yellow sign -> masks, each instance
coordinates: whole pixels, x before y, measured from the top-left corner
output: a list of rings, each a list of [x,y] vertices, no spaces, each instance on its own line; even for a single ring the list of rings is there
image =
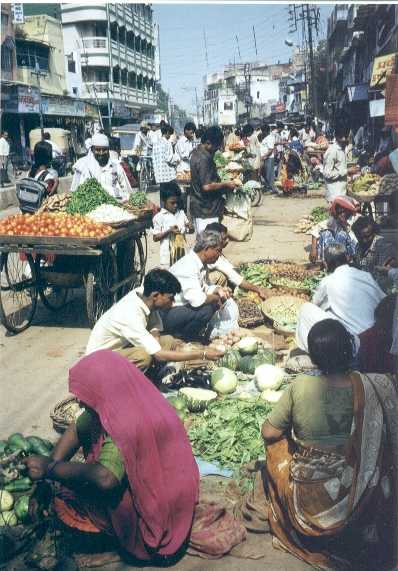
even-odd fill
[[[370,87],[381,86],[386,83],[386,79],[389,74],[394,71],[396,58],[397,53],[394,53],[384,56],[377,57],[374,59],[372,75],[370,85]]]

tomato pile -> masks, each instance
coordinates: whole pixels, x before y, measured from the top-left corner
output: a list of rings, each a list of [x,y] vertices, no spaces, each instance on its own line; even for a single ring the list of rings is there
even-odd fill
[[[0,235],[15,236],[23,235],[36,236],[54,236],[69,237],[92,238],[103,238],[111,233],[112,229],[109,225],[101,223],[97,223],[81,215],[71,215],[61,212],[57,213],[25,214],[14,215],[0,221]]]

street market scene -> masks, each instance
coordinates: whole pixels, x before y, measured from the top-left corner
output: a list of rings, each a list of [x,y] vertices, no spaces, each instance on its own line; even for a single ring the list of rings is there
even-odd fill
[[[0,218],[0,571],[75,571],[94,568],[115,571],[138,568],[189,571],[303,571],[311,569],[338,571],[394,571],[398,564],[398,4],[162,2],[146,3],[1,3]]]

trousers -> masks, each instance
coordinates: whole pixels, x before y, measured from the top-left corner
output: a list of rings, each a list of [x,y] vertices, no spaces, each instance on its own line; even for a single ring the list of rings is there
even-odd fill
[[[142,347],[129,346],[121,349],[115,349],[116,352],[125,357],[138,368],[144,372],[151,367],[153,360],[153,355],[151,355]],[[161,335],[159,339],[160,344],[162,349],[165,350],[171,351],[176,349],[179,343],[176,339],[169,335]]]
[[[207,304],[197,308],[187,305],[175,307],[161,312],[162,321],[165,333],[169,334],[186,341],[196,341],[203,340],[204,333],[217,309],[214,305]]]

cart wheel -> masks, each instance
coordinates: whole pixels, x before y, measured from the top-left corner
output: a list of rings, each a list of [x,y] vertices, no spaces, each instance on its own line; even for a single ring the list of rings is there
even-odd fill
[[[123,262],[122,277],[126,277],[131,275],[131,280],[121,288],[119,295],[121,298],[134,288],[140,286],[144,278],[145,272],[147,252],[147,245],[146,234],[142,237],[137,237],[132,240],[131,249],[124,255]]]
[[[54,285],[43,285],[42,277],[40,274],[40,269],[41,267],[40,262],[42,261],[40,257],[38,257],[35,262],[36,266],[36,273],[39,278],[39,283],[38,292],[41,300],[44,306],[48,309],[52,311],[56,311],[60,309],[65,305],[68,295],[68,290],[69,289]],[[44,269],[47,266],[43,266]]]
[[[31,255],[26,255],[26,259],[22,259],[19,253],[1,254],[0,263],[1,288],[0,291],[0,318],[2,323],[8,331],[16,334],[21,332],[29,326],[33,318],[36,309],[37,301],[37,288],[36,284],[37,278],[36,269]]]
[[[252,207],[257,207],[261,205],[263,196],[262,189],[254,189],[251,195],[251,203]]]
[[[118,277],[116,256],[111,248],[107,248],[99,258],[96,266],[92,271],[88,272],[85,286],[86,288],[86,301],[88,318],[91,329],[100,317],[116,302],[116,293],[108,291],[116,284]]]

